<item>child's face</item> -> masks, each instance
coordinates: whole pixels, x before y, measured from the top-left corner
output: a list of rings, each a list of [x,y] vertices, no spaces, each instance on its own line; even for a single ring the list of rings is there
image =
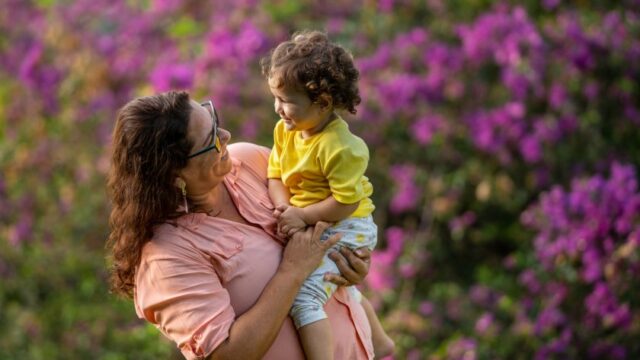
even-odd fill
[[[302,91],[285,86],[278,87],[280,84],[277,79],[269,78],[269,84],[270,90],[274,98],[274,107],[275,111],[284,121],[286,130],[291,131],[303,131],[303,135],[311,135],[321,130],[328,121],[332,112],[316,103],[312,103],[309,97]]]

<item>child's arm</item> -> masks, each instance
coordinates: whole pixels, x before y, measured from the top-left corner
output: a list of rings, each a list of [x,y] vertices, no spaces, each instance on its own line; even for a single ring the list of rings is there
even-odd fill
[[[289,205],[290,195],[288,188],[284,185],[281,179],[277,178],[269,178],[268,181],[268,192],[273,204],[276,209],[283,205]]]
[[[274,206],[273,216],[278,220],[277,228],[277,232],[282,236],[286,235],[290,232],[284,232],[282,228],[281,216],[284,211],[289,207],[289,203],[291,195],[288,189],[279,178],[268,178],[268,193],[272,202]]]
[[[342,220],[346,218],[350,215],[357,209],[359,202],[352,204],[343,204],[334,199],[333,196],[328,196],[325,200],[308,206],[304,208],[298,208],[293,206],[283,205],[276,208],[276,211],[281,211],[278,224],[283,234],[292,234],[308,225],[313,225],[319,221],[334,222]]]
[[[336,222],[347,218],[358,208],[359,202],[351,204],[343,204],[337,201],[333,196],[329,196],[325,200],[308,206],[302,209],[302,218],[309,225],[317,223],[319,221],[332,222]]]

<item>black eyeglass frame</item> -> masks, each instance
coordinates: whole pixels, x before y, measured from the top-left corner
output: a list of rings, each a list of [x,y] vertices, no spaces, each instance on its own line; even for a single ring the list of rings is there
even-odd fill
[[[212,144],[192,154],[187,156],[187,160],[194,157],[205,153],[214,149],[220,154],[219,140],[218,136],[219,118],[215,107],[211,99],[207,101],[199,104],[204,107],[210,106],[212,110],[210,113],[212,116],[212,124],[213,130]]]

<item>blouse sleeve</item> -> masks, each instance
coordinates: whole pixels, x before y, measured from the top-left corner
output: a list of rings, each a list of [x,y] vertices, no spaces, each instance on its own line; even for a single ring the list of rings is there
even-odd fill
[[[202,359],[207,356],[228,337],[230,328],[235,318],[235,314],[230,302],[230,298],[226,289],[222,287],[220,280],[212,265],[199,255],[177,247],[167,250],[159,249],[160,246],[149,243],[145,248],[142,261],[136,273],[136,288],[134,297],[138,316],[154,324],[165,336],[174,341],[186,359]]]

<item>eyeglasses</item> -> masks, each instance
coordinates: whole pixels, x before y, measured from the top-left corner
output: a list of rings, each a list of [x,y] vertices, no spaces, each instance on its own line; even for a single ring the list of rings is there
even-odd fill
[[[210,100],[201,104],[201,106],[205,107],[210,114],[212,118],[212,131],[213,137],[210,145],[192,154],[187,157],[189,159],[215,149],[220,154],[221,145],[220,140],[218,136],[219,117],[212,101]]]

